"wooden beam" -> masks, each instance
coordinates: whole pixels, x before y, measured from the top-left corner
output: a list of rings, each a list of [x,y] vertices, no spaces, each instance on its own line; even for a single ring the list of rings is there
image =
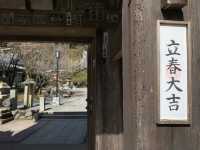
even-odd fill
[[[31,10],[32,9],[31,6],[31,0],[25,0],[25,6],[27,10]]]
[[[120,59],[122,59],[122,50],[118,50],[120,51],[116,51],[118,52],[116,53],[115,54],[112,58],[112,61],[116,61]]]
[[[43,37],[48,39],[49,38],[71,38],[94,38],[96,34],[96,28],[84,27],[57,27],[39,26],[2,26],[1,24],[0,29],[0,38],[5,37],[11,37],[15,39],[18,39],[18,37],[34,37],[42,39]]]

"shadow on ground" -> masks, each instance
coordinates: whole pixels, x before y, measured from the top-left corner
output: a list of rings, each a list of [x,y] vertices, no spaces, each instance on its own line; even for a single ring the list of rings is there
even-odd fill
[[[28,128],[16,134],[15,135],[14,131],[11,130],[10,132],[9,130],[11,129],[7,128],[8,131],[1,131],[0,132],[0,144],[5,143],[19,143],[29,136],[30,135],[38,130],[44,126],[44,122],[38,121],[36,124],[31,127]],[[14,120],[13,122],[9,122],[11,123],[15,123]]]
[[[20,131],[19,126],[18,128],[16,124],[16,129],[18,132],[13,131],[8,128],[4,127],[4,131],[1,131],[1,126],[0,129],[0,144],[54,144],[58,144],[79,145],[87,145],[87,113],[83,112],[68,112],[70,113],[62,112],[55,112],[51,114],[46,113],[42,114],[41,119],[32,125],[25,129]],[[15,127],[12,123],[15,123],[15,121],[8,123]]]

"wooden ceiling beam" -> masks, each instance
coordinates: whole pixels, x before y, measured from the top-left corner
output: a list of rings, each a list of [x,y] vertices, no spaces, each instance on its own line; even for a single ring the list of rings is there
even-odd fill
[[[31,6],[31,0],[25,0],[25,6],[27,10],[31,10],[32,9]]]
[[[6,26],[0,25],[0,38],[8,37],[12,37],[17,40],[20,37],[24,37],[28,39],[29,37],[33,37],[41,39],[43,38],[48,39],[48,38],[52,39],[67,38],[94,38],[96,35],[96,28],[88,27],[57,27],[39,26]],[[49,32],[50,31],[52,32]]]

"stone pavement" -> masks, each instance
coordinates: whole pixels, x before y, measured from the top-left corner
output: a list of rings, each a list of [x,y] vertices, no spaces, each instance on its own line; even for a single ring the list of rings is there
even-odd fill
[[[6,124],[0,126],[0,143],[19,143],[27,145],[28,144],[61,144],[74,145],[74,148],[68,150],[74,150],[76,149],[83,150],[87,149],[87,116],[85,108],[87,104],[86,100],[87,94],[87,89],[77,89],[75,94],[69,98],[65,98],[61,100],[62,105],[58,106],[54,106],[49,103],[48,108],[45,112],[52,115],[57,114],[65,114],[67,112],[71,117],[68,116],[59,118],[56,115],[52,118],[46,117],[42,118],[37,122],[30,120],[15,120]],[[37,105],[34,109],[38,109]],[[76,117],[73,116],[75,113]],[[79,147],[84,147],[82,148]]]
[[[0,143],[18,143],[23,140],[28,136],[39,129],[44,125],[43,122],[37,122],[37,123],[32,120],[16,120],[12,121],[2,125],[0,125]]]
[[[87,101],[86,103],[87,95],[87,88],[77,88],[74,90],[74,94],[71,97],[65,98],[62,97],[61,100],[61,105],[57,106],[52,104],[52,98],[46,98],[45,102],[46,104],[46,111],[44,111],[49,113],[56,112],[86,112],[87,110],[86,111]],[[33,106],[34,105],[31,109],[32,110],[39,110],[39,100],[34,100]],[[23,107],[23,105],[22,101],[19,101],[18,104],[18,108]]]
[[[5,145],[1,145],[1,149],[4,150],[88,150],[88,145],[86,144],[74,144],[76,145],[72,144],[68,145],[64,144],[66,145],[56,144],[37,144],[39,145],[31,144],[32,145],[26,144],[3,144]]]
[[[40,129],[33,133],[27,138],[20,143],[24,144],[82,144],[86,143],[87,139],[87,120],[85,119],[42,119],[39,121],[43,122],[43,126]]]
[[[0,143],[10,143],[15,142],[13,143],[30,144],[85,144],[87,141],[87,119],[83,118],[83,119],[79,118],[81,119],[41,119],[37,122],[35,122],[31,120],[19,120],[10,122],[6,124],[0,126]]]
[[[77,88],[77,89],[73,91],[75,92],[72,97],[66,98],[61,98],[61,104],[60,106],[48,105],[47,106],[47,110],[44,112],[50,112],[48,113],[57,112],[86,112],[87,110],[86,111],[87,101],[86,103],[87,95],[87,88]]]

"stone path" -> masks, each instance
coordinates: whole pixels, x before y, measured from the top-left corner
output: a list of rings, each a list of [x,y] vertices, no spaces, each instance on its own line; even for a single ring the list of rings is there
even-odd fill
[[[19,120],[10,122],[6,124],[0,126],[0,143],[11,143],[34,144],[86,144],[87,140],[87,119],[83,119],[79,118],[81,119],[41,119],[37,122],[35,122],[31,120]]]
[[[69,117],[69,116],[62,118],[43,118],[36,122],[29,120],[16,120],[0,126],[0,143],[12,143],[33,144],[66,144],[70,145],[74,148],[68,150],[87,150],[87,116],[85,108],[87,104],[86,100],[87,94],[87,89],[82,89],[77,89],[75,95],[69,98],[65,98],[61,100],[62,105],[58,106],[54,106],[49,103],[47,106],[48,109],[45,112],[49,114],[57,114],[67,112],[72,114],[75,112],[84,112],[82,113],[74,113],[78,116],[74,117]],[[38,109],[38,105],[36,107],[32,109]]]
[[[72,97],[66,98],[62,98],[61,101],[61,105],[59,106],[47,105],[47,111],[45,112],[51,112],[49,113],[56,112],[84,112],[88,111],[86,109],[87,104],[86,100],[87,96],[87,88],[78,88],[74,91],[75,93]]]
[[[87,95],[87,88],[78,88],[73,91],[75,92],[72,96],[72,97],[65,98],[61,98],[61,105],[59,106],[53,105],[52,102],[52,98],[46,98],[46,111],[44,111],[49,113],[56,112],[86,112],[87,110],[86,111],[87,101],[86,103]],[[39,101],[37,100],[35,100],[33,105],[35,106],[30,109],[34,110],[39,110]],[[23,107],[23,105],[22,101],[19,101],[18,104],[18,108]]]
[[[34,132],[41,128],[44,125],[43,122],[37,122],[37,123],[32,120],[15,120],[8,123],[1,125],[0,126],[0,143],[18,143],[26,138]]]
[[[86,143],[87,139],[87,120],[85,119],[41,119],[40,122],[43,122],[43,126],[37,131],[21,142],[23,144],[82,144]]]

